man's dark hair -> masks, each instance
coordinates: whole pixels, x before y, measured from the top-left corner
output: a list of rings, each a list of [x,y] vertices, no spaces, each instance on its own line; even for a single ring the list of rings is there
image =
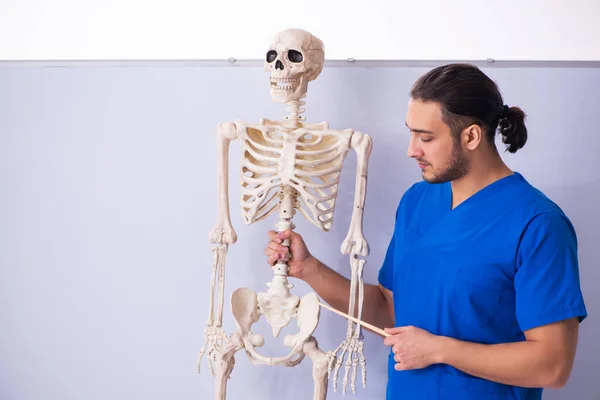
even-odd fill
[[[462,130],[472,124],[480,125],[491,144],[494,144],[494,137],[497,129],[503,137],[502,141],[507,145],[507,151],[514,153],[525,145],[527,138],[527,129],[525,125],[525,113],[518,107],[509,107],[505,105],[497,85],[475,65],[456,63],[437,67],[420,77],[413,86],[410,93],[411,98],[425,102],[434,102],[441,105],[443,121],[450,127],[452,133],[456,139]]]

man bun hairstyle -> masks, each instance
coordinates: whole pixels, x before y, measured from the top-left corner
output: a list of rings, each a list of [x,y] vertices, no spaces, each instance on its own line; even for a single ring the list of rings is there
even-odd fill
[[[503,137],[501,141],[507,145],[507,151],[514,153],[525,145],[528,133],[525,124],[526,114],[518,107],[509,107],[505,105],[503,114],[498,123],[498,130]]]
[[[493,144],[495,135],[497,131],[502,135],[502,141],[506,146],[507,152],[514,153],[525,145],[528,135],[525,123],[526,115],[519,107],[505,105],[496,83],[492,80],[477,67],[471,64],[456,63],[438,66],[420,77],[411,88],[410,95],[412,99],[427,102],[434,102],[441,105],[443,121],[448,125],[456,139],[461,131],[470,125],[475,124],[481,126],[488,140]]]

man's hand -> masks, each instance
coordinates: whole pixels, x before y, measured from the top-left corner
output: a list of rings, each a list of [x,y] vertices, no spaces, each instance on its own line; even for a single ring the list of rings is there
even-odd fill
[[[402,370],[424,368],[433,364],[446,364],[473,376],[508,385],[537,388],[560,388],[565,385],[571,372],[577,344],[579,321],[576,317],[542,326],[525,331],[526,341],[492,344],[483,344],[463,341],[449,337],[434,335],[422,329],[410,326],[384,329],[393,336],[385,338],[384,343],[393,347],[396,370]]]
[[[441,346],[440,337],[432,334],[422,329],[410,325],[405,327],[385,328],[386,332],[392,335],[384,339],[384,344],[392,347],[396,363],[394,366],[395,370],[399,370],[421,369],[440,362]]]
[[[291,256],[287,263],[290,268],[289,272],[289,276],[301,279],[305,279],[311,268],[315,266],[317,262],[309,251],[301,235],[290,230],[282,232],[277,232],[272,230],[268,232],[269,241],[264,251],[268,258],[268,264],[272,266],[280,259],[284,259],[289,252]],[[281,244],[284,239],[290,239],[290,244],[289,248]]]

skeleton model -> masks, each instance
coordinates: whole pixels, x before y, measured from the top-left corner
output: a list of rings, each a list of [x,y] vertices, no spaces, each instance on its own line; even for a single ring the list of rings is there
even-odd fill
[[[230,141],[240,139],[243,152],[241,179],[241,206],[246,225],[262,220],[277,210],[280,216],[276,226],[278,232],[294,228],[293,217],[297,210],[314,225],[324,231],[331,229],[340,173],[347,153],[352,148],[357,154],[356,186],[349,232],[341,246],[341,253],[350,256],[351,276],[351,289],[348,314],[361,320],[363,301],[363,268],[369,249],[362,230],[367,180],[367,168],[373,142],[368,135],[348,129],[332,131],[327,123],[307,124],[301,115],[308,84],[321,73],[324,61],[323,42],[307,32],[299,29],[288,29],[276,35],[266,55],[265,70],[270,73],[271,95],[275,101],[285,103],[290,114],[281,121],[263,119],[257,124],[241,122],[219,124],[216,130],[218,145],[218,213],[216,225],[209,234],[210,243],[214,243],[209,312],[204,344],[198,355],[198,373],[202,358],[206,354],[210,371],[215,377],[215,400],[226,399],[226,384],[235,363],[234,354],[243,348],[253,364],[296,366],[307,356],[313,362],[314,400],[326,399],[328,376],[333,373],[333,386],[336,391],[338,371],[344,363],[343,393],[349,383],[354,393],[358,364],[361,366],[363,388],[367,384],[361,326],[349,320],[346,338],[335,351],[323,352],[312,335],[317,326],[320,313],[319,300],[314,292],[300,298],[289,291],[287,260],[279,260],[273,267],[273,277],[266,292],[257,294],[248,288],[239,288],[231,295],[231,307],[238,331],[227,337],[222,325],[225,258],[229,247],[238,240],[230,219],[228,189],[228,158]],[[262,315],[271,327],[274,338],[295,317],[299,329],[298,333],[284,337],[284,345],[292,350],[282,357],[265,357],[256,350],[264,344],[264,337],[252,332],[251,327]]]

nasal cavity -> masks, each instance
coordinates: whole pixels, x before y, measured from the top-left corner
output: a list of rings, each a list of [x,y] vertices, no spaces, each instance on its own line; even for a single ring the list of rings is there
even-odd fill
[[[277,69],[283,70],[284,68],[284,67],[283,63],[279,60],[277,60],[275,66],[276,70]]]

